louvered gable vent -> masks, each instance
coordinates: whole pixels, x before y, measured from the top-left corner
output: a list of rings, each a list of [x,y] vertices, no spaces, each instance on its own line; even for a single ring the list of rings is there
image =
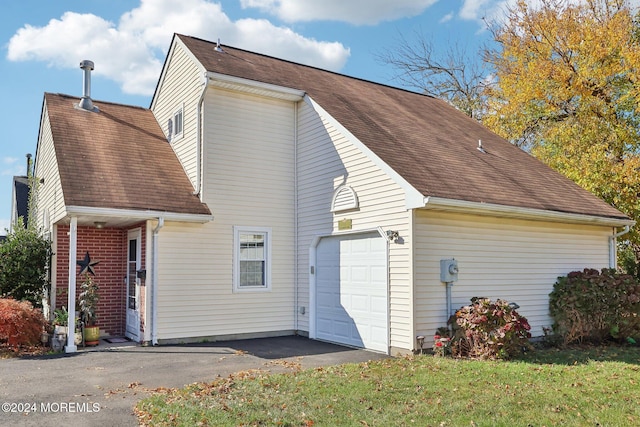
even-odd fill
[[[359,205],[358,198],[354,190],[348,186],[344,185],[335,190],[331,208],[331,212],[337,212],[349,210],[358,209]]]

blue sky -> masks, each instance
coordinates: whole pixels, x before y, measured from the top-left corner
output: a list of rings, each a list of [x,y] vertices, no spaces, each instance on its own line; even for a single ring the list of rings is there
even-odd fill
[[[312,0],[68,0],[62,1],[22,0],[5,2],[0,20],[2,55],[0,62],[0,127],[3,131],[0,145],[0,235],[5,233],[10,221],[12,176],[26,174],[26,153],[35,154],[44,91],[82,96],[82,72],[79,68],[80,61],[87,58],[95,62],[90,93],[94,99],[148,107],[172,34],[176,32],[215,41],[219,38],[224,44],[308,64],[365,79],[400,87],[393,77],[394,69],[376,60],[376,56],[394,47],[400,35],[410,38],[417,32],[425,33],[444,52],[449,44],[457,43],[473,55],[481,44],[490,41],[490,35],[484,28],[482,18],[500,18],[503,7],[514,0]]]

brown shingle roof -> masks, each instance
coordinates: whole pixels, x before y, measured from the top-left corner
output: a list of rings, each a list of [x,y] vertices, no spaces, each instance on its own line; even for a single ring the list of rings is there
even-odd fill
[[[188,36],[176,35],[205,67],[209,71],[304,91],[378,156],[423,195],[450,199],[622,219],[627,217],[619,211],[492,132],[441,100],[427,96],[227,46],[223,46],[224,53],[217,52],[213,43]],[[480,139],[487,153],[482,153],[477,148]]]
[[[90,112],[74,108],[80,99],[64,95],[46,93],[44,101],[51,126],[65,204],[69,206],[76,206],[115,209],[148,210],[186,214],[210,214],[208,207],[192,194],[193,188],[152,113],[149,109],[104,102],[94,101],[94,105],[99,108],[99,112]]]

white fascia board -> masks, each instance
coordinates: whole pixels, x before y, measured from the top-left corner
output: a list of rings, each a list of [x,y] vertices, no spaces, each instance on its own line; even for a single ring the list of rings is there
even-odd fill
[[[355,146],[361,150],[369,159],[385,173],[404,190],[406,208],[409,210],[423,207],[425,198],[420,192],[407,181],[396,171],[384,161],[368,147],[356,137],[337,120],[309,96],[305,95],[304,99],[307,104],[326,120],[351,142]]]
[[[164,82],[165,77],[171,61],[173,60],[173,54],[178,44],[181,48],[199,69],[199,73],[204,76],[206,73],[204,66],[186,46],[179,37],[174,34],[170,48],[165,58],[165,61],[152,98],[149,109],[153,110],[160,91]]]
[[[76,206],[66,206],[66,212],[68,216],[89,216],[114,217],[138,219],[144,220],[149,219],[155,219],[161,217],[168,221],[199,223],[211,222],[214,218],[213,215],[180,213],[160,211],[146,210],[114,209]]]
[[[424,208],[428,209],[452,212],[473,214],[486,216],[505,217],[518,219],[581,224],[586,224],[619,227],[635,225],[635,221],[628,219],[605,217],[562,212],[539,209],[467,201],[434,197],[433,196],[424,198]]]
[[[305,95],[304,91],[287,87],[246,79],[227,75],[209,71],[206,75],[209,85],[220,88],[252,94],[295,102],[301,101]]]

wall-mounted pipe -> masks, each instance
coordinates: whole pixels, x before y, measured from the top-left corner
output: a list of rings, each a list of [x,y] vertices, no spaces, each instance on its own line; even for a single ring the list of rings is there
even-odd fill
[[[616,249],[617,238],[623,235],[628,233],[630,230],[630,225],[626,225],[622,231],[615,233],[609,237],[609,268],[617,268],[617,247]],[[615,232],[615,227],[614,230]]]
[[[158,258],[158,235],[160,230],[164,225],[164,217],[159,217],[157,226],[153,229],[152,242],[152,287],[151,285],[152,313],[151,338],[152,345],[157,345],[157,305],[158,283],[158,267],[159,263]]]
[[[196,187],[193,194],[200,197],[202,189],[202,175],[201,168],[202,170],[203,147],[203,126],[202,124],[204,121],[202,117],[204,114],[204,109],[203,107],[204,99],[208,86],[209,77],[207,72],[205,72],[202,79],[203,88],[199,99],[197,105],[196,117],[197,121],[196,138]]]

